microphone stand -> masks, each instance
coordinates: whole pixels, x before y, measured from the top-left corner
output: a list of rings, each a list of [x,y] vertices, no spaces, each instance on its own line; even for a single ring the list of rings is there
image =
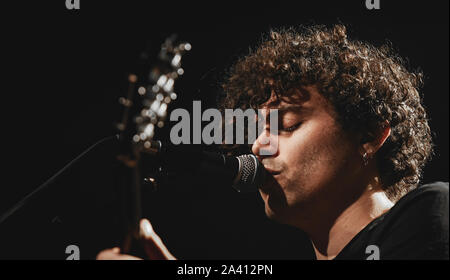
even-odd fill
[[[66,171],[83,158],[86,154],[90,153],[93,149],[107,142],[114,140],[119,140],[119,135],[117,134],[112,136],[106,137],[96,142],[67,164],[50,178],[22,199],[8,210],[0,216],[0,225],[25,205],[40,192],[47,188],[60,176]]]

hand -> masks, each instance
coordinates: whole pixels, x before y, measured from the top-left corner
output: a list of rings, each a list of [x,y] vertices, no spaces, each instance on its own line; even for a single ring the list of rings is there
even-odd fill
[[[144,249],[149,259],[154,260],[175,260],[176,258],[171,254],[163,243],[160,237],[155,233],[151,224],[147,219],[142,219],[140,222],[140,233],[143,243]],[[98,260],[143,260],[137,257],[120,253],[120,248],[116,247],[115,248],[109,249],[104,250],[99,253],[96,258]]]

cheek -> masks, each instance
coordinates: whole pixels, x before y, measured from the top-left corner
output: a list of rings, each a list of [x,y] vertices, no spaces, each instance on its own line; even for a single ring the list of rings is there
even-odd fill
[[[288,171],[286,181],[286,191],[292,192],[292,195],[300,195],[314,190],[335,180],[339,173],[342,165],[346,165],[347,155],[350,151],[350,146],[341,132],[331,125],[326,127],[317,127],[314,129],[305,130],[284,140],[292,143],[280,143],[280,147],[284,147],[286,150],[280,150],[280,154],[284,153],[285,163]]]

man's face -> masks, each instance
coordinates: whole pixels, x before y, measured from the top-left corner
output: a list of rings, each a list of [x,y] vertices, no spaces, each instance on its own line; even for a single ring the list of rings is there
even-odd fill
[[[358,151],[358,142],[355,136],[343,130],[337,122],[334,109],[314,86],[302,88],[303,95],[300,101],[288,103],[284,101],[276,102],[271,99],[262,106],[263,115],[269,113],[269,109],[278,109],[279,123],[278,135],[270,134],[267,122],[265,132],[260,135],[253,145],[252,150],[259,158],[271,175],[260,189],[261,195],[265,203],[266,214],[270,217],[284,223],[297,223],[296,219],[313,219],[315,214],[326,211],[345,196],[353,191],[351,187],[357,174],[360,170],[361,157]],[[272,149],[269,156],[259,156],[262,149]],[[272,137],[267,141],[264,137]]]

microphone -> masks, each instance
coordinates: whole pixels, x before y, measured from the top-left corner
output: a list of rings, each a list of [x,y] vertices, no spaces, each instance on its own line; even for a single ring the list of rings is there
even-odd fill
[[[257,191],[259,187],[263,184],[266,175],[266,171],[264,167],[254,154],[247,154],[236,156],[229,156],[218,153],[205,151],[201,151],[199,146],[193,145],[174,145],[159,141],[150,141],[147,151],[154,156],[158,156],[166,169],[170,171],[180,172],[180,170],[194,175],[196,179],[202,183],[209,183],[213,184],[222,183],[229,185],[234,188],[237,192],[246,193]]]
[[[244,193],[255,192],[263,184],[265,177],[265,170],[263,166],[254,154],[246,154],[235,157],[233,156],[226,156],[222,154],[207,152],[203,152],[198,174],[208,181],[216,181],[223,182],[232,186],[237,192]]]

